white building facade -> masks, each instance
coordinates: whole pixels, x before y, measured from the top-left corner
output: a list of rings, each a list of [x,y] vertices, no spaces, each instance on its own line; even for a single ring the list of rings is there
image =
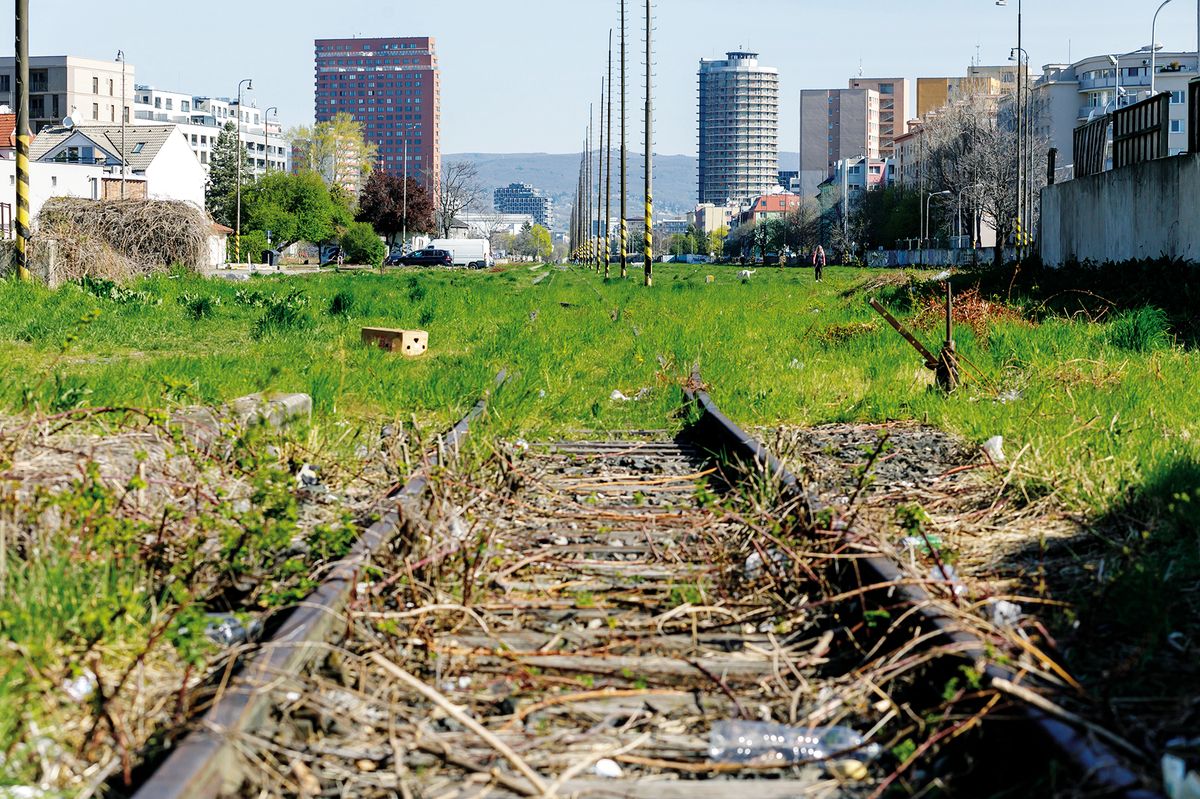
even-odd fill
[[[238,123],[239,105],[237,101],[224,98],[213,98],[160,90],[150,86],[138,85],[134,97],[134,125],[173,123],[179,127],[199,161],[207,172],[214,147],[226,123]],[[256,176],[269,171],[289,171],[292,164],[291,145],[277,121],[267,119],[262,111],[250,103],[243,103],[240,110],[246,163]]]

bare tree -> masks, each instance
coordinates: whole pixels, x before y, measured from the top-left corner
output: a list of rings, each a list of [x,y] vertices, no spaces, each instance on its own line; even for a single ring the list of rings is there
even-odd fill
[[[461,161],[449,163],[443,166],[439,193],[437,199],[437,225],[442,230],[444,238],[449,238],[458,216],[480,205],[483,194],[476,165],[469,162]]]

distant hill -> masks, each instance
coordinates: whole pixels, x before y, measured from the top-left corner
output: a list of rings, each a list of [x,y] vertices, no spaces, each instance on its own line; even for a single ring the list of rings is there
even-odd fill
[[[517,153],[513,154],[462,153],[443,155],[443,163],[465,161],[476,164],[482,183],[489,193],[496,188],[515,182],[528,183],[554,198],[560,227],[565,229],[578,175],[580,154]],[[697,190],[697,159],[691,156],[679,155],[656,155],[654,169],[656,213],[674,215],[686,213],[695,207]],[[643,204],[643,155],[630,151],[628,159],[629,195],[628,204],[630,215],[640,217]],[[799,159],[797,153],[781,153],[780,160],[785,168],[795,169]],[[617,207],[618,154],[614,153],[613,188],[613,208]]]

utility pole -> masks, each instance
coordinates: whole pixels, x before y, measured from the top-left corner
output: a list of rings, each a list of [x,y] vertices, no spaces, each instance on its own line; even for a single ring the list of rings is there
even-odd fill
[[[408,126],[406,123],[404,127],[403,152],[402,189],[402,231],[401,252],[407,255],[407,193],[408,171]]]
[[[608,68],[607,123],[607,147],[605,151],[606,175],[604,230],[604,277],[607,281],[610,277],[611,243],[611,233],[610,229],[611,213],[612,149],[612,62],[613,52],[612,43],[613,33],[610,27],[609,35]]]
[[[625,279],[628,275],[627,263],[628,251],[627,192],[627,149],[626,70],[627,66],[626,45],[626,0],[621,0],[620,77],[621,94],[620,101],[621,128],[620,181],[620,262],[621,278]]]
[[[594,124],[594,106],[589,103],[589,119],[585,160],[585,179],[584,190],[586,206],[585,221],[586,229],[584,237],[585,245],[584,261],[590,264],[591,258],[592,236],[591,226],[592,214],[591,202],[592,169],[592,157],[591,159]]]
[[[653,280],[653,117],[652,90],[652,0],[646,0],[646,85],[645,118],[645,241],[644,283],[647,287],[652,286]]]
[[[602,249],[603,243],[601,239],[603,228],[601,217],[603,210],[603,166],[605,139],[605,79],[601,78],[600,123],[597,135],[598,141],[597,164],[597,186],[596,219],[597,225],[595,237],[596,244],[595,263],[596,272],[600,273],[602,266]]]
[[[126,199],[127,152],[126,147],[127,110],[126,101],[126,70],[125,55],[123,50],[118,50],[117,59],[122,63],[122,81],[121,110],[122,114],[121,127],[121,199]]]
[[[252,79],[244,79],[238,83],[237,136],[237,161],[236,184],[235,262],[240,263],[242,254],[240,247],[241,216],[242,172],[244,149],[242,138],[243,94],[243,83],[247,89],[252,89]]]
[[[30,279],[28,252],[30,229],[30,213],[29,152],[31,135],[29,120],[28,19],[29,13],[28,0],[15,0],[15,78],[16,120],[16,212],[15,216],[18,276],[24,280]]]

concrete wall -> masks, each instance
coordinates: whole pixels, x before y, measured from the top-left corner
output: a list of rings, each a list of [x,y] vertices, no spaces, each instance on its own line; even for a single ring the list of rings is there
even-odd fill
[[[989,265],[994,261],[995,247],[985,247],[977,250],[965,249],[893,250],[868,252],[868,267],[930,267],[967,266],[977,264]],[[1006,262],[1015,260],[1016,254],[1014,249],[1005,249],[1003,258]]]
[[[190,203],[201,209],[205,208],[205,197],[206,171],[192,151],[182,132],[177,126],[173,131],[157,156],[146,171],[146,177],[150,199],[163,200],[177,200]]]
[[[1040,235],[1043,262],[1050,266],[1089,261],[1099,263],[1161,258],[1180,259],[1200,265],[1200,153],[1161,159],[1050,186],[1042,190]]]

